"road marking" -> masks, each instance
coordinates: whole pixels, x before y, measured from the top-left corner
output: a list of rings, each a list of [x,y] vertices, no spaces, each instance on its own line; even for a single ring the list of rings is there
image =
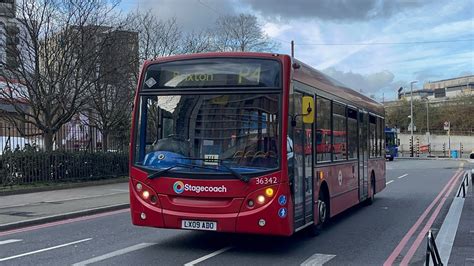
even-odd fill
[[[409,174],[405,174],[396,178],[400,179],[407,176]]]
[[[437,196],[421,215],[415,223],[409,230],[402,239],[384,263],[383,266],[389,265],[393,265],[394,262],[412,236],[421,224],[422,222],[431,210],[445,193],[445,192],[455,181],[460,175],[461,171],[459,170],[455,172],[455,173],[443,188]]]
[[[226,247],[209,254],[205,256],[204,256],[192,261],[185,264],[183,265],[186,266],[191,266],[201,262],[218,255],[232,248],[233,247]]]
[[[302,263],[301,262],[301,266],[318,266],[322,265],[327,262],[334,258],[337,255],[323,254],[315,253],[317,254],[314,254],[309,258]]]
[[[386,182],[386,186],[387,185],[391,183],[395,181],[393,180],[389,180],[391,181]]]
[[[13,243],[22,241],[22,239],[10,239],[8,240],[0,241],[0,245],[3,245]]]
[[[71,266],[82,266],[90,264],[101,261],[118,256],[138,250],[157,244],[155,243],[142,243],[140,244],[139,244],[122,249],[112,252],[83,261],[74,264]]]
[[[129,193],[129,190],[127,189],[109,189],[113,191],[124,192]]]
[[[92,238],[88,238],[84,239],[68,243],[60,245],[47,248],[34,251],[16,255],[14,256],[4,258],[0,258],[0,262],[1,262],[17,258],[26,256],[43,252],[47,251],[64,247],[80,243],[92,240]]]
[[[457,181],[453,182],[452,183],[436,208],[433,212],[431,216],[428,221],[419,233],[419,234],[407,252],[400,265],[408,265],[414,254],[424,239],[429,229],[434,222],[449,195],[455,186],[456,182]],[[462,173],[461,175],[458,176],[462,176]]]

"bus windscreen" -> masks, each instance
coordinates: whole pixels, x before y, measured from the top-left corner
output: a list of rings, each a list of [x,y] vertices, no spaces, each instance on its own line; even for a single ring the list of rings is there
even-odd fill
[[[167,88],[201,88],[224,87],[246,87],[279,88],[281,83],[281,67],[279,61],[263,59],[212,58],[210,59],[200,59],[176,61],[151,65],[147,69],[142,90],[153,90]]]

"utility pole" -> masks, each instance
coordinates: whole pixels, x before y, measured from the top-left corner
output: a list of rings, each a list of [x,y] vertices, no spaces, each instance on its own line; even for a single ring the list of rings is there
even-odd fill
[[[410,105],[410,118],[411,124],[410,122],[411,139],[411,143],[413,143],[413,130],[414,126],[413,111],[413,84],[416,83],[417,83],[417,81],[413,81],[411,82],[410,83],[411,96]],[[414,155],[413,144],[410,149],[410,157],[413,157]]]

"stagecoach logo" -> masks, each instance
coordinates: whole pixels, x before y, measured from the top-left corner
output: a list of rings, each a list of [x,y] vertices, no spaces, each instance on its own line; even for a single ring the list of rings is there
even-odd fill
[[[223,193],[227,192],[227,188],[224,185],[220,186],[196,186],[188,184],[185,184],[181,181],[176,181],[173,185],[173,189],[176,194],[180,194],[184,192],[185,191],[189,191],[197,193],[197,194],[201,192],[208,192]]]
[[[173,189],[175,193],[180,194],[183,192],[184,192],[184,183],[181,181],[176,181],[173,186]]]
[[[338,175],[338,180],[339,186],[342,186],[342,178],[343,180],[342,172],[340,169]]]

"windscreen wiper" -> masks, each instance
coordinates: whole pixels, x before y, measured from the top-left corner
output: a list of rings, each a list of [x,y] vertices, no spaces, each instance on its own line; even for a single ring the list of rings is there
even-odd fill
[[[164,169],[162,169],[153,173],[149,175],[148,174],[148,179],[153,179],[159,177],[163,174],[173,169],[174,168],[182,166],[183,165],[177,164],[176,164],[172,166]]]
[[[209,167],[201,166],[192,164],[178,163],[176,164],[164,169],[162,169],[149,175],[148,176],[149,179],[151,179],[159,177],[165,173],[177,167],[186,167],[190,169],[196,168],[212,170],[217,171],[223,171],[221,170]],[[185,159],[187,159],[186,157]]]
[[[220,165],[224,167],[230,173],[236,177],[240,180],[246,183],[250,182],[249,181],[249,177],[241,175],[241,174],[234,170],[230,167],[225,164],[225,160],[221,159],[212,159],[212,161],[216,161],[220,162]],[[202,161],[209,160],[210,159],[204,158],[194,158],[188,157],[184,159],[195,160],[204,160]],[[210,168],[216,170],[218,169]]]

